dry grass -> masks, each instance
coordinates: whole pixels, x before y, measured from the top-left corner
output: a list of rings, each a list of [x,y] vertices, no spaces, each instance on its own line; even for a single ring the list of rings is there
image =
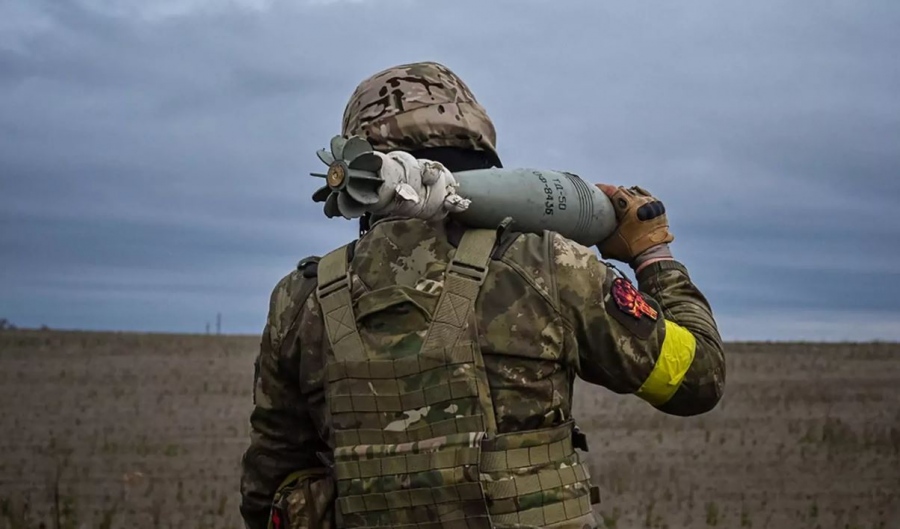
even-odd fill
[[[603,503],[598,509],[607,528],[665,527],[900,529],[900,345],[730,344],[727,396],[715,412],[689,420],[665,416],[639,401],[581,385],[576,410],[591,443],[590,459],[595,481],[602,487]],[[0,529],[23,527],[239,527],[238,460],[246,444],[255,338],[20,331],[3,331],[0,340]]]

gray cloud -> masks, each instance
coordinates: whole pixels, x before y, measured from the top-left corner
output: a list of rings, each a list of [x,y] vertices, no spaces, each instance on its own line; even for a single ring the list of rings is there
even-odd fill
[[[212,0],[157,3],[16,0],[0,5],[0,77],[0,250],[3,256],[0,315],[23,325],[192,331],[222,310],[228,331],[257,333],[263,322],[270,288],[301,256],[323,252],[355,236],[353,223],[326,220],[308,198],[318,183],[305,174],[319,167],[313,153],[338,131],[344,102],[360,79],[391,64],[426,59],[442,60],[465,78],[496,121],[504,164],[568,169],[594,181],[645,185],[666,200],[677,239],[675,249],[712,300],[726,338],[900,339],[897,260],[900,229],[892,209],[900,193],[900,66],[893,56],[900,45],[900,9],[891,2],[705,2],[608,5],[584,1],[427,4],[414,2],[217,2]]]

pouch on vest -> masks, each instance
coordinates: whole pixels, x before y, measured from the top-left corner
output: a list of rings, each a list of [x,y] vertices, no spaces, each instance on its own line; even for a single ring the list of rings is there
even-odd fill
[[[335,527],[334,516],[335,482],[326,468],[315,468],[293,473],[284,480],[275,493],[269,519],[268,529],[331,529]]]

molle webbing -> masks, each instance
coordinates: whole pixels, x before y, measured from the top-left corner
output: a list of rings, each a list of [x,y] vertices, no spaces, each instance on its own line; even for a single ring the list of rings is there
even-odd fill
[[[362,445],[387,444],[396,444],[429,439],[435,437],[475,431],[483,431],[483,416],[471,416],[467,417],[449,419],[430,424],[417,425],[406,431],[388,431],[369,429],[359,429],[355,431],[335,431],[335,443],[345,446],[356,444]]]
[[[465,433],[413,443],[390,445],[345,447],[335,451],[335,472],[337,479],[338,505],[345,527],[401,526],[482,516],[484,523],[476,527],[490,527],[482,485],[479,481],[477,466],[483,433]]]
[[[589,470],[579,459],[573,448],[572,440],[573,422],[568,422],[558,426],[539,430],[501,434],[483,442],[479,469],[484,477],[483,484],[486,496],[490,499],[489,513],[494,524],[521,524],[541,527],[573,521],[573,527],[593,527]],[[583,517],[590,523],[584,523]]]
[[[435,349],[412,356],[388,360],[370,360],[365,362],[347,361],[338,360],[327,364],[326,369],[326,375],[330,384],[345,379],[360,379],[365,380],[380,379],[388,381],[448,366],[470,363],[475,362],[475,352],[469,345],[459,347]]]
[[[433,406],[459,399],[474,397],[478,397],[478,389],[474,384],[467,380],[441,381],[427,387],[404,392],[395,389],[386,394],[367,395],[350,393],[343,395],[336,394],[332,397],[334,401],[331,407],[332,413],[381,413],[400,412]],[[379,424],[383,428],[388,424]]]
[[[472,447],[449,452],[436,452],[407,454],[378,458],[380,459],[339,461],[335,465],[336,472],[340,475],[351,479],[376,477],[386,475],[398,475],[433,470],[451,469],[461,466],[478,464],[479,449]]]
[[[477,355],[473,344],[462,344],[450,349],[424,351],[417,355],[391,360],[347,361],[333,361],[325,368],[328,379],[328,401],[335,429],[335,442],[337,447],[364,445],[396,444],[423,441],[436,437],[485,431],[481,404],[482,400],[490,401],[490,395],[481,395],[474,366]],[[422,420],[403,422],[418,410],[432,407],[457,410],[438,420]],[[353,428],[341,428],[346,424]]]
[[[574,452],[571,437],[568,436],[557,441],[552,441],[548,443],[530,447],[493,451],[483,451],[480,467],[483,472],[498,472],[509,471],[527,467],[543,465],[571,457]]]
[[[338,498],[341,509],[344,514],[351,514],[359,512],[367,512],[446,504],[451,503],[473,501],[480,501],[482,497],[481,485],[476,482],[471,482],[444,486],[437,486],[405,490],[398,490],[385,493],[374,493]]]
[[[367,529],[492,529],[491,519],[484,511],[484,503],[483,499],[412,507],[404,509],[385,510],[365,514],[366,519],[374,521],[374,525],[366,525]],[[355,521],[360,514],[352,513],[344,516],[347,526],[361,526]]]
[[[566,521],[579,520],[579,522],[570,525],[574,528],[581,529],[585,527],[592,527],[594,523],[589,495],[585,494],[572,499],[508,514],[491,514],[492,523],[505,525],[518,524],[536,527],[546,527]]]
[[[587,479],[587,472],[583,464],[559,469],[543,470],[533,474],[529,474],[495,482],[485,482],[485,491],[492,500],[499,500],[520,497],[550,489],[572,485],[583,482]]]

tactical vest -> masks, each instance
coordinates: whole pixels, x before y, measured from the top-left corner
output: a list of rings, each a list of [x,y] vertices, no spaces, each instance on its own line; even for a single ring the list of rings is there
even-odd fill
[[[336,525],[344,528],[483,529],[518,526],[582,529],[598,527],[592,512],[588,470],[572,447],[573,422],[542,430],[498,434],[491,395],[479,344],[464,332],[474,321],[474,304],[486,275],[497,234],[492,230],[468,230],[444,273],[443,288],[428,318],[430,323],[417,354],[401,353],[389,346],[377,351],[365,346],[356,321],[346,246],[326,255],[319,264],[317,293],[331,350],[326,367],[325,396],[333,427],[334,473],[337,485]],[[369,312],[407,301],[422,307],[408,287],[394,286],[365,293],[356,300],[356,308]]]

